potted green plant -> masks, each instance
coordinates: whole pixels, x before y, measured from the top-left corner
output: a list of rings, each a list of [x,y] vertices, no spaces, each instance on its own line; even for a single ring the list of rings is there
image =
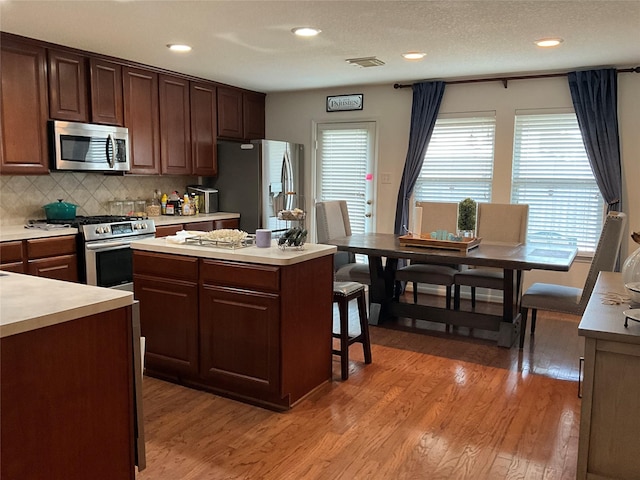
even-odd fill
[[[462,237],[475,237],[477,202],[471,198],[467,198],[458,203],[458,235]]]

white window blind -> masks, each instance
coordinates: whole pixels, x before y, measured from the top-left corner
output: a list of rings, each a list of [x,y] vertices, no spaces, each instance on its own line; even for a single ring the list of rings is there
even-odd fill
[[[493,170],[495,126],[495,116],[484,116],[464,118],[439,118],[436,123],[414,191],[415,201],[450,201],[457,202],[469,197],[478,201],[487,202],[491,201]]]
[[[550,114],[516,115],[513,164],[511,203],[529,204],[528,241],[577,245],[581,253],[593,253],[602,227],[604,203],[596,183],[585,151],[575,113]]]
[[[365,229],[365,206],[366,187],[364,179],[367,173],[370,139],[368,128],[341,128],[337,125],[319,126],[318,133],[320,163],[320,180],[319,197],[321,201],[340,200],[347,200],[352,233],[363,233]]]

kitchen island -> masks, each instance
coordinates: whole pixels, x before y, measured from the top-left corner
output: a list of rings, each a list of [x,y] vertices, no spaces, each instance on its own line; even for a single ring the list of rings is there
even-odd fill
[[[332,322],[333,258],[336,248],[328,245],[306,244],[303,250],[281,250],[274,244],[269,248],[246,247],[233,249],[172,243],[163,237],[131,243],[134,253],[134,293],[140,304],[142,334],[146,337],[146,374],[276,410],[286,410],[331,377],[332,369],[331,338]]]
[[[135,448],[132,319],[132,293],[7,272],[0,272],[0,410],[2,457],[0,477],[4,479],[77,479],[126,480],[135,478]]]

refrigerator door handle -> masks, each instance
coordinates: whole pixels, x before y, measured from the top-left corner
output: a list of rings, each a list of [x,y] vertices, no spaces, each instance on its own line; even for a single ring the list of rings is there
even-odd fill
[[[297,193],[293,191],[294,187],[294,182],[293,175],[292,166],[289,153],[289,149],[288,145],[284,152],[283,158],[282,173],[281,175],[284,188],[285,200],[285,209],[290,210],[292,209],[294,200],[291,195]]]

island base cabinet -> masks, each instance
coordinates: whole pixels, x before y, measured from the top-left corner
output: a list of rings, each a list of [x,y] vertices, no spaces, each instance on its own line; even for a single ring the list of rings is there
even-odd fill
[[[280,378],[279,361],[279,296],[275,294],[211,286],[202,286],[200,292],[200,375],[207,383],[227,392],[254,398],[258,397],[270,403],[282,403],[279,393]]]
[[[131,480],[135,478],[134,463],[133,362],[131,320],[131,307],[126,307],[7,337],[0,339],[0,419],[2,454],[0,473],[1,480],[73,480],[90,478],[94,480]]]
[[[640,436],[640,351],[640,345],[589,338],[585,338],[585,362],[578,458],[578,479],[617,480],[640,480],[640,457],[638,451]]]
[[[332,377],[331,335],[332,327],[333,255],[327,255],[287,265],[274,265],[195,257],[134,250],[134,293],[140,304],[142,333],[146,338],[146,374],[275,410],[286,410]]]

